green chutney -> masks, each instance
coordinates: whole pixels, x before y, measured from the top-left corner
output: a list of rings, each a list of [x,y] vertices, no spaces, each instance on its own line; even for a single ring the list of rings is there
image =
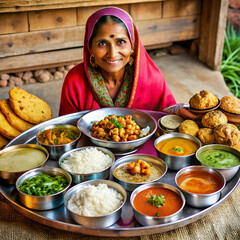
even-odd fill
[[[209,150],[200,154],[198,158],[204,164],[211,167],[218,168],[222,168],[220,169],[226,168],[230,168],[236,166],[240,164],[240,159],[235,155],[229,152],[222,150]]]

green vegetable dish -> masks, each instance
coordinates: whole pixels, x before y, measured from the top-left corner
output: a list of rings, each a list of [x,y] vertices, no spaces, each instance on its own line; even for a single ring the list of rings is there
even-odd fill
[[[29,195],[36,196],[45,196],[54,194],[60,192],[65,189],[68,185],[69,184],[66,178],[62,176],[59,175],[53,176],[43,173],[40,174],[34,177],[29,178],[22,183],[19,187],[19,190],[24,193]]]
[[[209,150],[200,154],[199,157],[198,157],[201,162],[206,165],[212,167],[224,169],[225,168],[229,168],[237,166],[240,164],[240,159],[235,155],[229,152],[222,150]]]

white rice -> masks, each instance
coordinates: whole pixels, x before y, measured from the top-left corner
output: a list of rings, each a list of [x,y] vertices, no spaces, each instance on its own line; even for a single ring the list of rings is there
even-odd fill
[[[67,204],[68,209],[77,214],[84,216],[99,216],[108,214],[114,211],[120,207],[123,202],[123,196],[118,192],[114,189],[107,186],[107,184],[101,183],[100,184],[96,186],[92,185],[88,185],[74,194],[72,195]]]
[[[139,136],[142,137],[146,136],[149,132],[150,131],[150,127],[148,126],[146,127],[141,130],[141,131]]]
[[[69,157],[63,160],[62,164],[61,166],[67,171],[79,174],[84,174],[98,172],[102,171],[107,168],[112,164],[113,160],[108,154],[105,154],[101,151],[95,148],[87,148],[82,150],[71,153]]]

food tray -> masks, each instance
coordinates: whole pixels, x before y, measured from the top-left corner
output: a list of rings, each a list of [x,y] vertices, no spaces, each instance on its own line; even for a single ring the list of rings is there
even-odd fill
[[[227,183],[221,194],[221,196],[218,202],[211,206],[206,208],[196,208],[186,205],[185,206],[180,219],[176,221],[152,226],[142,226],[136,222],[136,221],[133,217],[133,211],[129,202],[130,193],[128,193],[128,199],[123,208],[121,219],[115,224],[107,228],[92,228],[81,226],[74,222],[63,205],[55,209],[46,211],[37,211],[31,210],[25,207],[20,203],[15,186],[5,185],[0,179],[0,191],[16,210],[25,216],[42,224],[58,229],[90,235],[101,236],[138,236],[159,233],[175,229],[191,223],[201,218],[220,206],[230,195],[240,182],[240,169],[232,180]],[[12,146],[17,144],[32,143],[36,143],[36,135],[39,130],[44,127],[51,124],[71,124],[75,125],[78,119],[88,111],[84,111],[59,117],[40,124],[24,132],[9,143],[8,146]],[[157,156],[153,143],[155,138],[153,137],[145,143],[136,153],[143,153]],[[174,179],[177,172],[169,170],[164,177],[160,179],[160,182],[167,183],[176,187]],[[83,134],[77,146],[88,146],[93,144]],[[145,111],[157,120],[164,115],[164,113],[151,111]],[[49,159],[47,165],[48,166],[54,166],[58,167],[58,161]]]

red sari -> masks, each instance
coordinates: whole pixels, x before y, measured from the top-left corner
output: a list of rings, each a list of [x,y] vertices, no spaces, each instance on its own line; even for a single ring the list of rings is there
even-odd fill
[[[84,47],[84,62],[79,64],[69,71],[63,84],[60,106],[59,115],[63,115],[80,111],[97,109],[102,107],[106,107],[109,105],[104,105],[99,101],[96,93],[91,83],[87,67],[89,64],[90,55],[88,45],[89,37],[90,39],[89,33],[93,28],[96,22],[96,16],[99,18],[104,15],[113,15],[121,19],[126,25],[131,37],[131,42],[135,53],[134,64],[135,69],[133,83],[129,100],[125,107],[139,109],[161,111],[165,108],[176,103],[176,102],[160,70],[156,66],[149,56],[139,39],[138,33],[131,18],[127,13],[120,9],[111,7],[111,8],[100,9],[96,13],[94,21],[90,17],[86,25],[86,29]],[[132,26],[128,23],[131,22]]]

